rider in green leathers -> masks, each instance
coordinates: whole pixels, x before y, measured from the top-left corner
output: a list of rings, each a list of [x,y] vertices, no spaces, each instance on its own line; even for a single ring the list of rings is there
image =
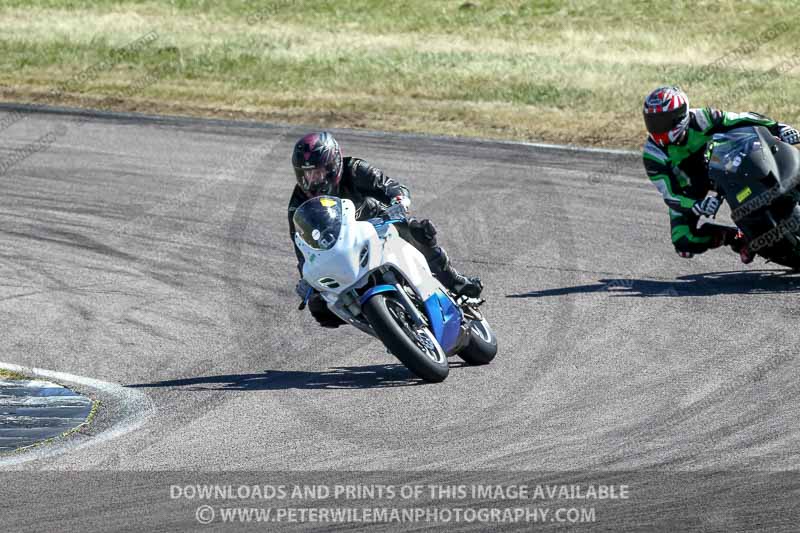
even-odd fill
[[[708,222],[697,228],[700,216],[714,216],[720,206],[719,198],[708,196],[710,189],[705,153],[713,135],[744,125],[764,126],[783,141],[792,144],[800,144],[800,135],[795,128],[777,122],[757,113],[732,113],[710,108],[689,108],[688,96],[678,87],[665,86],[655,89],[645,99],[643,113],[649,136],[644,146],[644,166],[650,179],[661,193],[670,212],[672,242],[678,255],[686,258],[726,244],[738,252],[743,263],[751,263],[755,255],[748,249],[744,236],[734,227]]]

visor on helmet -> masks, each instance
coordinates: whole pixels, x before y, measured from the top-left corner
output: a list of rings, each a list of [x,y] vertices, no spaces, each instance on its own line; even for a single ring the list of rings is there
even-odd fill
[[[648,131],[652,134],[660,134],[669,132],[680,125],[682,121],[686,118],[688,112],[687,103],[674,110],[670,111],[656,112],[652,113],[644,112],[644,120]]]
[[[327,178],[327,171],[323,168],[309,167],[311,168],[301,168],[296,170],[298,182],[303,190],[311,196],[317,196],[333,193],[333,185]]]

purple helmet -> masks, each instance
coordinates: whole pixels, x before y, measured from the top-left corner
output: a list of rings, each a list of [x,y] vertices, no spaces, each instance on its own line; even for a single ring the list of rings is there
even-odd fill
[[[309,198],[324,195],[336,195],[342,174],[343,160],[339,145],[332,135],[326,132],[308,134],[303,137],[295,144],[292,156],[292,162],[298,184]]]

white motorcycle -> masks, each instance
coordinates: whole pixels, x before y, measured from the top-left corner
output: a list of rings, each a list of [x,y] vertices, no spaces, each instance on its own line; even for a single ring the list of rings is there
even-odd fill
[[[319,292],[332,312],[348,323],[377,338],[414,374],[428,382],[442,382],[450,372],[447,357],[457,355],[470,365],[488,364],[497,354],[497,340],[490,326],[478,309],[483,300],[454,296],[433,276],[423,255],[400,236],[393,224],[407,222],[405,209],[400,204],[389,207],[384,217],[357,222],[355,205],[349,200],[322,196],[308,200],[297,209],[293,218],[296,230],[294,240],[305,259],[299,291],[304,300],[299,309],[304,307],[314,290]]]

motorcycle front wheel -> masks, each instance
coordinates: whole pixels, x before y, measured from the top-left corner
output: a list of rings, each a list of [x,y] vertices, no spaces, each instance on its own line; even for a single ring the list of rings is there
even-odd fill
[[[402,303],[390,294],[377,294],[363,304],[362,310],[376,334],[390,352],[394,355],[415,375],[428,382],[441,382],[448,376],[449,367],[446,355],[428,327],[416,327]]]

